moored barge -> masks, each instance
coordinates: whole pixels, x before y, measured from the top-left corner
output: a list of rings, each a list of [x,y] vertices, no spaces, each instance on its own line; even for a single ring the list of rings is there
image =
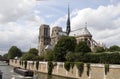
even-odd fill
[[[20,68],[21,67],[15,67],[14,70],[14,72],[23,76],[28,76],[33,77],[34,73],[33,71]]]

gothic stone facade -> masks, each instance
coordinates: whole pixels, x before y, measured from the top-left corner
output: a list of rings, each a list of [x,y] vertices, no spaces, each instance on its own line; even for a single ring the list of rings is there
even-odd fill
[[[55,45],[62,35],[68,35],[64,32],[63,32],[61,27],[57,26],[53,27],[52,30],[51,37],[50,34],[50,29],[49,25],[43,24],[42,24],[39,29],[39,36],[38,47],[39,55],[45,54],[44,53],[47,46],[49,49],[49,45],[50,46],[54,47]],[[80,41],[86,41],[88,45],[91,49],[93,51],[95,51],[95,47],[100,46],[97,42],[94,42],[96,41],[92,39],[92,35],[91,34],[88,30],[87,27],[83,27],[85,28],[82,28],[78,30],[73,32],[74,31],[70,32],[69,36],[74,36],[76,39],[78,44]]]

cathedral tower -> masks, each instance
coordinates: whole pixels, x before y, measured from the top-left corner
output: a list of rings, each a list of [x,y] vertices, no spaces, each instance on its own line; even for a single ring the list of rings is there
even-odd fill
[[[38,47],[39,55],[44,54],[44,50],[47,45],[50,44],[50,29],[49,25],[42,24],[39,29],[39,38],[37,39],[39,39],[38,43]]]
[[[58,26],[56,26],[52,28],[51,39],[51,46],[52,44],[54,48],[55,44],[57,44],[57,43],[61,36],[60,35],[61,31],[62,33],[62,28]]]
[[[67,25],[66,32],[69,37],[70,30],[71,32],[70,21],[70,15],[69,4],[68,7],[68,12]]]

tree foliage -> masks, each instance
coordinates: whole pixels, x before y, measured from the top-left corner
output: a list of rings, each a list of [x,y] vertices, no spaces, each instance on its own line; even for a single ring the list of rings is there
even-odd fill
[[[52,75],[52,73],[54,66],[52,62],[53,61],[48,61],[48,75]]]
[[[45,59],[41,56],[38,56],[31,54],[27,53],[22,56],[22,60],[42,60]]]
[[[88,63],[86,64],[87,68],[87,76],[89,76],[90,72],[91,67],[90,69],[90,63]]]
[[[104,64],[104,68],[105,74],[106,76],[109,71],[109,64]]]
[[[22,53],[20,49],[15,46],[13,46],[9,49],[8,54],[8,58],[10,59],[14,59],[16,57],[21,57],[22,55]]]
[[[91,50],[89,46],[88,46],[86,41],[80,41],[78,45],[77,43],[76,50],[75,48],[76,52],[80,52],[84,55],[86,53],[91,52]]]
[[[116,51],[120,51],[120,47],[116,45],[114,45],[110,47],[109,50],[109,51],[113,52]]]
[[[84,63],[82,62],[76,62],[77,70],[78,68],[79,75],[81,78],[83,71],[84,73]]]
[[[39,61],[36,61],[36,68],[38,71],[39,65]]]
[[[57,61],[65,61],[65,57],[67,52],[71,51],[72,53],[75,49],[76,43],[76,39],[73,37],[64,36],[60,38],[60,39],[55,46],[54,51],[54,60]]]
[[[38,55],[38,50],[35,48],[31,48],[28,52],[29,54]]]
[[[112,53],[88,53],[85,55],[84,56],[83,62],[84,60],[84,62],[93,63],[103,63],[116,64],[120,64],[120,53],[114,53],[116,52]]]
[[[54,51],[50,50],[51,51],[47,51],[45,55],[46,56],[44,56],[46,61],[53,61],[54,59]]]
[[[105,49],[102,47],[98,46],[96,49],[96,53],[105,52]]]
[[[24,61],[24,67],[26,70],[27,66],[27,61]]]
[[[78,53],[68,52],[66,55],[66,60],[70,62],[77,62],[82,61],[83,57],[81,54],[82,53]]]
[[[70,62],[65,62],[64,64],[64,68],[68,71],[69,71],[71,67]]]
[[[22,60],[34,60],[35,59],[35,55],[27,53],[22,56]]]
[[[3,55],[3,59],[4,58],[8,59],[8,53],[6,53]]]
[[[38,50],[35,48],[31,48],[29,51],[22,56],[22,60],[43,60],[44,57],[40,56],[38,56]]]

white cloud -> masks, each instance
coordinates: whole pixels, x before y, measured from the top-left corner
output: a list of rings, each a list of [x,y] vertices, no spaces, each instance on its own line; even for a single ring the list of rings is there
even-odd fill
[[[58,19],[52,24],[50,25],[53,26],[59,26],[63,23],[61,22],[65,22],[66,20],[66,16],[62,17],[61,17]]]
[[[88,8],[83,9],[78,11],[75,17],[72,17],[71,21],[72,23],[71,22],[72,29],[77,29],[83,27],[83,26],[85,23],[86,22],[88,23],[88,27],[90,31],[93,35],[94,39],[96,39],[98,42],[98,40],[102,42],[106,43],[107,47],[108,46],[115,44],[120,45],[120,41],[118,41],[120,36],[119,31],[120,33],[120,4],[118,4],[116,5],[100,6],[96,9]]]
[[[48,15],[44,16],[47,18],[51,18],[55,15]]]
[[[30,0],[32,1],[26,0],[0,0],[0,23],[4,23],[12,21],[15,21],[26,14],[26,12],[27,14],[29,10],[32,9],[33,6],[35,6],[36,2],[35,0]]]
[[[113,29],[118,27],[114,26],[114,22],[112,21],[115,21],[118,17],[120,14],[120,9],[119,11],[120,5],[112,6],[114,5],[110,5],[108,6],[101,6],[96,9],[87,8],[82,10],[78,11],[78,14],[73,18],[72,19],[72,25],[73,27],[71,28],[78,27],[78,25],[82,25],[86,22],[88,22],[88,24],[93,25],[91,26],[95,28],[93,29],[97,29],[102,30],[108,28],[109,28]]]
[[[38,35],[38,29],[41,23],[44,23],[44,19],[39,16],[38,13],[39,15],[38,11],[34,11],[33,8],[35,7],[36,3],[36,1],[34,0],[11,0],[13,1],[7,0],[0,0],[0,54],[7,53],[7,52],[11,46],[15,45],[19,47],[22,51],[26,51],[30,48],[33,47],[37,47]],[[10,4],[11,2],[12,4],[12,5]]]
[[[21,25],[14,22],[15,23],[9,23],[2,26],[1,24],[0,27],[0,38],[1,36],[0,41],[0,50],[3,51],[7,51],[10,47],[14,45],[19,47],[22,51],[26,51],[31,47],[37,47],[37,44],[36,46],[38,39],[38,31],[39,25],[38,25],[34,23],[35,24],[34,27],[32,22],[32,24],[29,22],[24,25]],[[6,27],[3,27],[4,26]]]

